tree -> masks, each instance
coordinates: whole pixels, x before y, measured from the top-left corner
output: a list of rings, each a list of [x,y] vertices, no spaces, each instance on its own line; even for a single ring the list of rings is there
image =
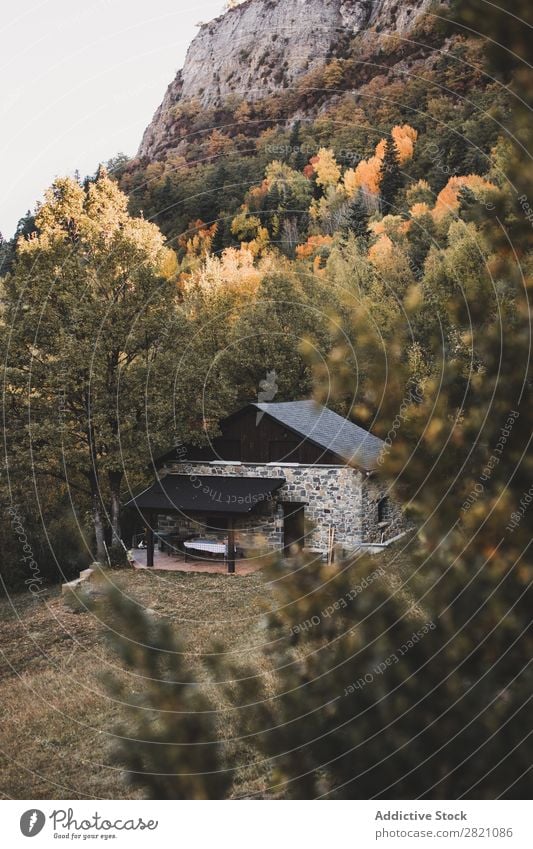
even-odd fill
[[[424,264],[427,256],[432,244],[435,244],[436,232],[435,224],[432,216],[428,210],[421,210],[422,214],[412,216],[411,224],[407,234],[407,238],[409,245],[409,255],[411,266],[418,280],[423,276]]]
[[[147,616],[138,604],[124,596],[116,587],[109,598],[114,615],[110,620],[108,609],[96,607],[98,618],[109,623],[108,638],[126,667],[141,676],[146,686],[135,692],[121,679],[109,676],[107,680],[115,698],[126,707],[124,721],[117,735],[116,758],[125,764],[130,782],[147,788],[151,799],[204,799],[223,798],[230,790],[231,772],[224,768],[223,745],[217,738],[216,711],[213,704],[201,693],[198,681],[190,680],[183,647],[165,621],[157,622]]]
[[[370,234],[368,223],[370,218],[362,191],[358,190],[356,197],[347,205],[343,225],[343,229],[347,232],[352,233],[356,238],[360,238],[367,242]]]
[[[450,228],[446,248],[431,247],[421,285],[411,285],[393,314],[387,340],[356,303],[351,316],[351,337],[365,354],[365,376],[358,388],[358,420],[373,422],[375,432],[385,438],[401,408],[401,426],[396,429],[382,468],[421,529],[379,558],[362,557],[329,566],[310,556],[274,566],[269,576],[276,597],[261,626],[268,662],[259,669],[228,668],[212,656],[217,681],[234,679],[228,693],[241,721],[241,731],[272,767],[271,792],[297,798],[528,798],[531,793],[530,737],[533,726],[531,695],[533,685],[531,612],[533,567],[527,511],[532,499],[530,332],[533,240],[529,221],[516,200],[516,185],[526,197],[533,197],[533,175],[524,154],[531,142],[532,43],[527,28],[516,27],[517,18],[529,19],[525,0],[516,3],[511,17],[502,7],[472,0],[460,4],[459,24],[480,28],[489,39],[493,73],[502,71],[506,87],[518,92],[508,131],[514,148],[506,165],[508,180],[494,199],[498,217],[488,213],[476,228],[459,220]],[[443,346],[440,324],[435,321],[426,341],[438,367],[425,381],[422,394],[414,399],[405,353],[412,345],[412,323],[424,323],[437,304],[472,365],[450,345]],[[321,400],[327,398],[334,378],[353,398],[354,378],[343,369],[353,350],[342,329],[328,362],[324,363]],[[365,287],[373,282],[367,266],[360,278]],[[152,755],[165,764],[167,754],[154,748]],[[516,74],[508,80],[509,55]],[[338,252],[330,260],[341,266]]]
[[[272,161],[267,167],[265,180],[267,191],[263,201],[263,208],[266,213],[266,223],[268,223],[272,237],[288,248],[288,252],[291,253],[300,232],[307,225],[308,211],[311,198],[311,188],[309,180],[300,173],[284,163],[277,161]],[[289,229],[289,239],[283,237],[287,237],[287,228],[283,227],[287,221]]]
[[[293,124],[289,138],[289,147],[291,154],[290,161],[293,168],[297,171],[303,171],[307,163],[308,159],[302,148],[301,131],[301,122],[298,120]]]
[[[392,138],[388,138],[385,145],[385,150],[379,173],[380,177],[379,183],[382,208],[384,212],[393,210],[397,195],[403,184],[403,178],[400,166],[400,159],[395,142]]]
[[[108,494],[110,502],[109,515],[115,543],[120,539],[119,511],[121,487],[125,471],[134,479],[154,447],[169,443],[162,423],[171,421],[172,376],[161,368],[165,351],[183,331],[184,321],[175,315],[175,288],[160,272],[169,254],[157,226],[128,215],[126,198],[101,167],[95,180],[82,187],[74,180],[60,177],[49,190],[35,217],[36,232],[18,241],[15,268],[5,284],[7,347],[8,400],[17,410],[21,428],[11,437],[14,454],[41,478],[58,478],[90,494],[98,560],[105,558],[104,541]]]
[[[231,327],[227,340],[227,348],[222,357],[221,362],[227,381],[238,387],[237,406],[256,399],[259,385],[267,372],[276,371],[279,390],[277,400],[294,400],[309,395],[312,379],[311,369],[302,349],[306,340],[311,340],[324,357],[329,348],[330,340],[327,328],[321,318],[321,302],[324,296],[316,279],[307,285],[295,275],[279,271],[264,276],[253,297],[243,304]]]
[[[336,186],[340,180],[341,172],[333,151],[326,148],[320,148],[316,157],[311,160],[316,176],[317,185],[321,187],[324,191],[329,187]]]

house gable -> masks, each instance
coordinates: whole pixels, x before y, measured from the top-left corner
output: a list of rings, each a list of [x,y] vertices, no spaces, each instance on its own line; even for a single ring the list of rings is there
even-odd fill
[[[187,446],[179,458],[176,450],[171,451],[159,459],[158,464],[171,462],[177,459],[188,461],[202,461],[206,462],[219,460],[249,463],[296,463],[310,465],[342,465],[346,462],[338,455],[280,422],[266,411],[260,410],[254,405],[249,405],[220,422],[221,434],[213,439],[209,446]]]

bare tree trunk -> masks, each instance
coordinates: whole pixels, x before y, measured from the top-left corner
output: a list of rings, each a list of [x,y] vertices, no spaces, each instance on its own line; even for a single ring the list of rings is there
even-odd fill
[[[120,518],[120,488],[122,477],[122,472],[109,472],[108,476],[111,495],[111,517],[112,539],[112,545],[120,544],[121,537]]]
[[[106,561],[106,554],[104,530],[104,524],[102,516],[102,511],[101,504],[98,492],[94,492],[92,497],[93,505],[92,509],[93,513],[93,521],[95,534],[96,548],[96,558],[98,562],[104,564]]]

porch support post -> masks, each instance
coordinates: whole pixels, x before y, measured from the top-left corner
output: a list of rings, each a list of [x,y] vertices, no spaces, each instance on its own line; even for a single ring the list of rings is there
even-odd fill
[[[154,517],[150,514],[146,517],[147,521],[146,539],[147,551],[147,568],[153,568],[154,564],[154,534],[153,530],[152,523]]]
[[[235,546],[234,525],[234,521],[231,515],[228,520],[228,542],[227,563],[228,573],[232,574],[235,573]]]

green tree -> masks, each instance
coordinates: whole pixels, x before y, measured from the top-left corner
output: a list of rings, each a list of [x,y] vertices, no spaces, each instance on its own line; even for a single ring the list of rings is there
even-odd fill
[[[394,212],[395,202],[398,194],[403,185],[403,176],[401,171],[399,155],[393,138],[388,138],[386,142],[384,155],[380,169],[380,194],[383,213]]]
[[[517,18],[529,19],[525,0],[515,3],[512,17],[502,8],[471,0],[460,4],[459,24],[481,28],[490,41],[491,74],[500,70],[507,88],[517,92],[515,110],[508,128],[513,150],[506,165],[508,179],[495,201],[498,218],[488,213],[477,225],[456,221],[440,254],[435,246],[426,262],[425,283],[407,290],[386,340],[356,303],[352,313],[352,335],[365,355],[366,380],[358,388],[358,415],[385,437],[405,398],[404,413],[382,468],[420,530],[379,559],[364,557],[330,566],[304,556],[270,572],[275,598],[260,632],[275,674],[264,681],[260,670],[233,668],[234,684],[230,691],[245,733],[272,767],[271,792],[291,797],[468,798],[528,798],[531,793],[529,738],[532,731],[532,562],[528,516],[533,470],[531,432],[530,330],[533,240],[530,225],[516,197],[533,197],[533,177],[524,152],[531,142],[532,44],[527,28],[516,27]],[[424,383],[422,396],[413,400],[405,353],[413,341],[413,323],[421,323],[436,306],[472,360],[472,369],[434,324],[427,341],[437,367]],[[340,334],[323,374],[341,373],[337,383],[354,393],[354,379],[341,368],[352,350]],[[213,657],[221,681],[229,672]],[[508,78],[509,56],[513,56],[513,79]],[[332,383],[323,381],[323,399]],[[347,259],[336,255],[337,268]]]
[[[225,764],[223,747],[217,738],[216,712],[210,701],[202,694],[198,681],[190,679],[183,647],[167,624],[147,616],[138,604],[122,595],[119,589],[114,588],[109,599],[114,615],[110,621],[108,608],[95,607],[100,619],[109,623],[108,638],[127,669],[142,677],[144,685],[133,692],[125,679],[108,675],[109,686],[115,698],[126,706],[123,725],[117,730],[116,759],[125,765],[131,784],[146,787],[151,799],[204,799],[223,798],[228,794],[232,774]]]
[[[106,515],[108,511],[115,542],[120,538],[120,491],[126,469],[134,478],[153,447],[169,442],[161,428],[171,420],[172,377],[161,369],[164,354],[184,332],[184,321],[175,316],[175,286],[161,274],[170,254],[156,225],[128,216],[127,199],[101,167],[96,179],[82,187],[74,180],[63,178],[56,180],[35,217],[36,232],[18,241],[14,272],[5,280],[5,305],[7,336],[7,402],[16,408],[20,424],[11,435],[12,448],[21,463],[27,464],[37,475],[54,476],[90,493],[98,559],[103,560]]]
[[[360,189],[354,198],[348,205],[346,210],[342,228],[345,232],[352,233],[357,238],[367,241],[370,235],[369,226],[369,218],[370,218],[362,191]]]

